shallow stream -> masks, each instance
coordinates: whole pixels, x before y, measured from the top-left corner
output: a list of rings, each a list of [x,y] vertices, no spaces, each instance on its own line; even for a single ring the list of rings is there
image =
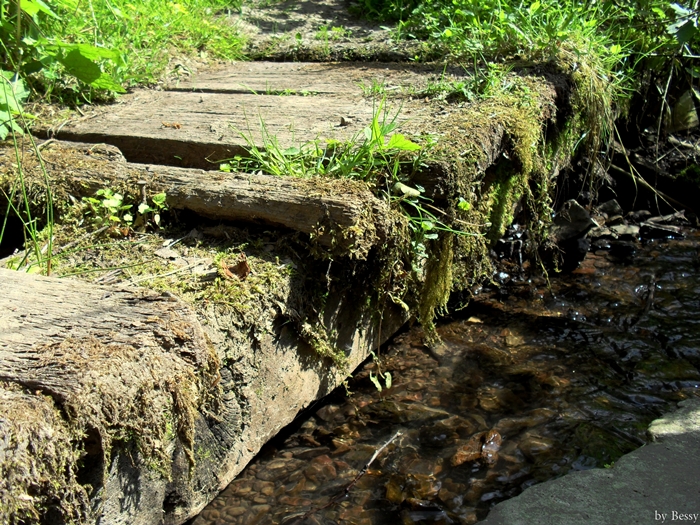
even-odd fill
[[[269,444],[226,490],[192,521],[192,525],[316,524],[369,525],[476,523],[496,503],[516,495],[529,486],[577,470],[610,466],[617,458],[647,442],[646,426],[681,399],[700,394],[700,236],[691,233],[686,239],[651,243],[621,261],[604,251],[589,254],[575,274],[553,278],[549,289],[544,280],[508,284],[498,291],[486,291],[463,312],[437,328],[444,344],[432,352],[423,347],[421,329],[415,328],[394,338],[381,352],[382,370],[392,372],[393,386],[379,393],[369,378],[378,372],[376,363],[366,364],[349,383],[350,398],[339,391]],[[357,479],[367,462],[396,432],[400,433]]]

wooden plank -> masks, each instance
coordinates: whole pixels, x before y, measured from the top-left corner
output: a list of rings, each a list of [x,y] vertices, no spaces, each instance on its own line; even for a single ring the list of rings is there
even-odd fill
[[[139,90],[122,98],[120,104],[99,110],[83,118],[65,124],[55,131],[39,127],[34,129],[36,133],[70,141],[111,144],[119,148],[131,162],[152,163],[217,170],[220,161],[243,153],[250,142],[262,149],[273,138],[283,148],[319,139],[349,140],[371,122],[374,109],[371,100],[317,96],[310,97],[180,92],[161,92],[146,90]]]
[[[190,79],[172,82],[166,86],[166,90],[230,93],[255,93],[259,94],[274,93],[361,95],[374,84],[378,89],[380,85],[386,93],[402,94],[421,91],[432,81],[440,79],[447,81],[465,77],[466,73],[463,69],[438,67],[431,65],[384,63],[352,63],[256,62],[239,62],[228,64],[225,68],[203,72]]]
[[[156,165],[145,165],[114,161],[97,153],[88,145],[55,142],[47,145],[42,152],[49,175],[56,185],[76,197],[93,195],[99,189],[107,187],[140,193],[137,181],[146,181],[148,193],[166,192],[168,206],[172,209],[190,210],[200,215],[218,220],[260,222],[288,228],[313,236],[315,242],[332,249],[336,255],[348,255],[361,259],[365,258],[371,248],[390,238],[394,215],[387,202],[376,198],[362,182],[318,178],[302,179],[258,174],[230,173]],[[42,180],[35,156],[28,152],[23,163],[25,178]],[[12,170],[14,159],[12,150],[0,148],[0,170]]]
[[[273,137],[282,149],[316,140],[350,140],[370,124],[379,102],[362,94],[372,86],[387,95],[418,92],[437,77],[443,80],[459,77],[458,73],[433,70],[433,66],[413,66],[402,64],[371,64],[273,63],[235,63],[224,70],[203,73],[192,80],[171,85],[163,91],[137,90],[120,98],[118,104],[97,109],[83,117],[67,121],[51,128],[38,124],[34,131],[38,136],[78,142],[105,143],[118,147],[129,161],[215,170],[221,160],[245,153],[249,143],[264,149]],[[399,121],[424,117],[432,111],[430,105],[402,100],[384,104],[392,107],[391,118],[397,115]]]

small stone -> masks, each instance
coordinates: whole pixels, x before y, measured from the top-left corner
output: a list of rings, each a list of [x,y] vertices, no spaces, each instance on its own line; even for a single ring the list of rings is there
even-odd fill
[[[572,199],[564,203],[554,218],[550,235],[554,242],[559,244],[565,241],[581,237],[587,233],[590,229],[599,226],[596,222],[592,220],[589,213],[576,201]]]
[[[523,438],[519,444],[519,448],[528,459],[533,460],[538,456],[551,450],[554,444],[554,441],[548,438],[535,435],[528,435]]]
[[[413,497],[422,500],[430,500],[436,498],[443,484],[432,476],[417,474],[409,474],[406,478],[405,491],[410,491]]]
[[[524,344],[525,342],[525,338],[519,335],[515,335],[511,334],[512,335],[507,335],[504,339],[506,346],[513,347],[519,346]]]
[[[683,238],[684,236],[680,227],[671,225],[659,224],[652,223],[647,221],[647,222],[642,223],[640,232],[643,237],[655,239],[662,238]]]
[[[316,416],[326,422],[329,422],[333,420],[335,416],[339,411],[339,405],[326,405],[320,409],[316,412]]]
[[[623,209],[615,199],[612,199],[597,206],[597,210],[605,214],[609,217],[623,214]]]
[[[265,465],[266,470],[267,469],[272,470],[283,468],[287,466],[287,462],[285,460],[281,459],[277,459],[269,462]]]
[[[627,214],[627,218],[635,222],[641,222],[647,219],[652,216],[651,212],[647,210],[640,210],[632,212]]]
[[[511,390],[507,388],[501,388],[493,386],[485,386],[480,388],[477,394],[480,406],[485,410],[489,412],[499,412],[503,410],[513,410],[522,404],[521,400],[513,394]]]
[[[448,509],[453,511],[463,505],[464,496],[451,491],[443,487],[439,490],[438,496],[440,500]]]
[[[452,457],[450,461],[452,466],[459,466],[466,462],[474,461],[481,458],[482,448],[486,432],[480,432],[475,434],[465,443],[459,446],[456,453]]]
[[[312,501],[308,499],[288,496],[284,496],[279,499],[279,503],[284,505],[293,506],[310,506],[312,503]]]
[[[221,514],[218,510],[214,509],[205,509],[201,514],[202,517],[209,521],[214,521],[220,519],[221,515]]]
[[[339,455],[343,454],[348,451],[351,450],[351,446],[340,439],[334,438],[332,441],[332,443],[335,448],[332,455]]]
[[[623,240],[636,240],[640,233],[640,226],[622,224],[618,224],[610,227],[610,231],[614,234],[619,238]]]
[[[317,447],[315,448],[306,448],[295,450],[293,454],[295,458],[300,459],[312,459],[317,456],[330,453],[330,449],[327,447]]]
[[[486,435],[484,444],[482,448],[481,456],[483,460],[490,464],[492,464],[496,462],[498,456],[498,452],[502,443],[502,439],[500,434],[496,430],[492,429]]]
[[[604,222],[608,226],[613,226],[624,225],[625,223],[624,219],[622,215],[613,215],[615,216],[611,216]]]
[[[235,507],[226,507],[223,511],[227,518],[235,518],[242,515],[246,513],[248,509],[242,506],[237,506]]]
[[[261,489],[260,490],[261,494],[265,495],[266,496],[272,496],[274,493],[274,484],[270,483],[270,484],[265,486]]]

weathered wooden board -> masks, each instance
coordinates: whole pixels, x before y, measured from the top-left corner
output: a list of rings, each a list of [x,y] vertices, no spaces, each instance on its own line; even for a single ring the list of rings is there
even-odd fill
[[[348,140],[370,123],[373,115],[372,102],[359,98],[355,99],[321,96],[302,97],[296,96],[178,92],[139,90],[122,98],[117,105],[101,109],[79,120],[69,122],[55,131],[36,129],[40,135],[52,135],[61,140],[110,144],[119,148],[131,162],[152,163],[217,170],[221,161],[245,152],[251,143],[263,149],[271,142],[285,148],[319,139]]]
[[[387,93],[417,93],[425,89],[429,83],[439,80],[448,81],[465,77],[466,71],[451,67],[448,72],[445,68],[419,64],[375,63],[357,63],[351,62],[335,63],[281,62],[240,62],[228,65],[225,69],[203,72],[185,80],[170,82],[165,89],[187,91],[229,93],[249,93],[264,94],[268,93],[311,94],[358,95],[370,90],[374,86],[376,90],[382,89]]]
[[[319,140],[349,141],[370,124],[379,104],[378,100],[363,95],[363,90],[375,85],[375,91],[387,93],[422,89],[433,76],[425,69],[388,65],[236,63],[225,72],[204,74],[163,91],[137,90],[120,98],[117,104],[95,110],[82,117],[48,127],[38,124],[34,131],[37,135],[72,141],[110,144],[118,147],[129,161],[208,169],[216,169],[222,160],[244,153],[251,144],[264,149],[272,143],[284,148]],[[428,115],[432,110],[428,104],[412,103],[411,107],[405,102],[385,103],[386,118],[400,122]]]
[[[49,175],[75,197],[92,196],[99,188],[131,188],[135,194],[139,193],[138,181],[144,181],[149,194],[165,191],[169,209],[190,210],[202,216],[218,220],[258,222],[284,227],[314,236],[315,242],[333,249],[336,255],[351,253],[353,257],[363,259],[371,248],[386,241],[390,237],[393,213],[386,201],[376,198],[362,182],[319,178],[303,179],[256,174],[230,173],[154,165],[145,165],[109,160],[109,155],[100,154],[103,148],[55,141],[43,148],[42,153]],[[30,153],[25,156],[23,168],[26,177],[42,178],[35,156]],[[9,173],[15,160],[13,150],[0,148],[0,169]]]
[[[219,361],[193,311],[182,302],[156,292],[122,286],[100,287],[68,279],[55,279],[0,269],[0,407],[3,435],[0,445],[0,471],[11,477],[15,486],[0,499],[15,498],[23,510],[17,513],[4,505],[0,512],[0,522],[11,522],[25,511],[30,517],[33,509],[46,513],[46,508],[57,504],[65,510],[80,501],[79,507],[67,514],[80,523],[90,518],[88,499],[97,496],[110,501],[100,512],[107,523],[115,523],[106,515],[116,506],[122,491],[101,491],[115,444],[134,436],[142,457],[169,473],[173,446],[193,457],[195,417],[208,411],[209,400],[220,397]],[[143,492],[142,523],[162,521],[162,490],[160,494]],[[95,492],[91,493],[81,485],[88,480]],[[60,431],[53,441],[46,437]],[[168,425],[175,430],[169,434]]]

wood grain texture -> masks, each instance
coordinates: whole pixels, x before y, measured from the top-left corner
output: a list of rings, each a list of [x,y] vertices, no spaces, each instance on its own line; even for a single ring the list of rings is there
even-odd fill
[[[430,65],[398,63],[374,63],[338,62],[334,63],[302,62],[264,62],[241,62],[230,64],[223,68],[202,72],[184,80],[170,82],[165,89],[172,91],[184,91],[234,93],[251,93],[288,92],[298,94],[345,95],[361,95],[373,85],[382,87],[387,93],[418,92],[425,88],[429,82],[463,79],[469,75],[463,68],[448,68]]]
[[[456,78],[460,75],[426,66],[340,63],[326,64],[251,62],[232,64],[225,69],[202,73],[189,80],[171,84],[161,91],[139,89],[120,98],[117,104],[96,109],[84,116],[50,127],[38,123],[33,130],[39,136],[79,142],[106,143],[118,147],[129,161],[216,170],[220,161],[244,153],[250,142],[263,149],[271,136],[283,148],[318,140],[346,141],[357,135],[369,125],[383,95],[419,93],[432,81]],[[419,118],[430,113],[429,104],[401,100],[385,104],[392,108],[387,118],[400,121]],[[364,96],[373,89],[376,98]],[[412,110],[404,112],[409,104]]]
[[[152,479],[157,487],[163,487],[173,469],[173,450],[180,450],[185,463],[193,465],[197,421],[216,414],[221,396],[219,361],[192,310],[178,299],[149,291],[117,286],[102,287],[72,280],[43,277],[0,269],[0,285],[4,291],[0,296],[0,383],[23,389],[25,412],[18,412],[15,401],[14,417],[5,422],[5,435],[24,435],[27,424],[36,429],[24,438],[29,443],[23,447],[9,447],[2,456],[0,469],[9,462],[21,469],[40,464],[48,473],[46,489],[38,489],[37,498],[57,497],[84,502],[88,493],[75,480],[76,472],[96,490],[91,495],[102,503],[96,515],[99,523],[116,523],[107,514],[125,515],[130,523],[154,523],[162,520],[163,490],[141,491],[142,503],[125,512],[123,487],[110,485],[107,474],[113,461],[128,456],[136,477]],[[43,424],[40,411],[31,412],[33,395],[41,399],[45,405],[52,399],[58,417]],[[61,428],[70,434],[61,449],[41,446],[43,436]],[[13,408],[13,399],[0,395],[0,414]],[[56,457],[63,458],[65,468],[47,469]],[[53,487],[67,487],[58,497]]]
[[[218,169],[219,162],[245,152],[250,143],[264,149],[271,136],[282,149],[318,139],[349,140],[372,121],[373,103],[360,97],[344,98],[325,96],[294,96],[217,93],[205,93],[138,90],[121,98],[119,104],[101,109],[53,130],[37,126],[34,131],[41,136],[51,135],[62,140],[95,143],[106,143],[118,147],[129,161],[209,169]],[[341,117],[346,124],[341,127]]]
[[[66,340],[93,340],[106,345],[122,345],[137,349],[143,357],[152,351],[162,352],[164,348],[173,361],[182,360],[184,355],[194,365],[206,363],[209,351],[204,334],[193,312],[182,302],[153,292],[126,287],[101,287],[69,279],[57,279],[0,269],[0,284],[4,292],[0,295],[0,379],[19,383],[31,388],[45,388],[56,394],[63,395],[80,388],[80,382],[73,374],[73,365],[47,362],[42,355]],[[177,333],[168,333],[173,326],[179,327]]]
[[[134,164],[110,160],[109,156],[99,153],[100,148],[58,142],[47,145],[42,152],[49,175],[56,185],[76,197],[91,196],[100,188],[127,189],[138,195],[137,181],[146,181],[148,194],[166,191],[168,207],[178,210],[189,210],[205,217],[219,220],[257,222],[288,228],[312,236],[315,242],[333,250],[335,254],[364,258],[370,249],[389,238],[395,221],[395,214],[386,202],[374,197],[365,184],[357,181],[324,179],[320,178],[302,179],[264,175],[219,172],[163,166]],[[25,156],[23,168],[26,174],[41,180],[35,157],[29,151]],[[0,169],[11,171],[14,161],[14,152],[0,147]]]

